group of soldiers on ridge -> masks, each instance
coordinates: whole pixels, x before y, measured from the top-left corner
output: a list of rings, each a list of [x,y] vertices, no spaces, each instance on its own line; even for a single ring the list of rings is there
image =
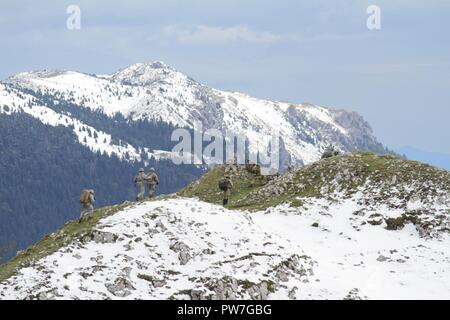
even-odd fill
[[[149,194],[148,198],[150,198],[154,196],[155,188],[159,183],[159,178],[157,174],[156,173],[154,168],[150,168],[149,172],[147,174],[145,173],[143,168],[139,168],[139,173],[135,176],[134,181],[135,184],[138,189],[138,194],[136,198],[137,201],[142,201],[145,197],[145,186],[147,185],[149,190]]]
[[[138,173],[134,178],[134,183],[138,190],[136,201],[141,201],[145,199],[146,186],[148,186],[149,192],[148,199],[154,196],[156,185],[159,185],[159,178],[154,168],[150,168],[149,172],[145,173],[144,169],[140,168]],[[219,189],[223,192],[223,204],[224,206],[228,205],[229,196],[231,195],[231,191],[234,187],[231,177],[231,175],[237,172],[237,164],[235,159],[233,165],[226,165],[224,176],[219,180],[218,185]],[[83,206],[80,217],[80,221],[86,216],[93,212],[93,206],[95,202],[94,190],[90,189],[84,189],[80,197],[80,202]],[[261,168],[259,164],[251,164],[247,159],[245,166],[246,171],[257,176],[261,176]],[[326,148],[321,157],[323,159],[339,155],[341,153],[332,146]]]
[[[223,178],[219,180],[218,187],[223,193],[223,205],[226,206],[229,200],[229,196],[231,195],[231,191],[234,187],[231,177],[231,174],[237,173],[237,162],[235,157],[233,164],[225,166],[225,173]],[[261,174],[261,168],[259,164],[254,163],[250,163],[249,160],[246,160],[245,167],[246,171],[251,174],[258,176],[262,175]],[[331,145],[326,148],[322,154],[321,159],[324,159],[339,155],[341,153],[333,146]],[[278,176],[278,173],[275,175]]]
[[[141,201],[145,199],[146,186],[148,186],[149,192],[148,199],[154,196],[156,187],[159,183],[159,178],[154,168],[150,168],[149,172],[145,173],[144,169],[140,167],[138,174],[134,178],[134,183],[138,190],[136,201]],[[89,215],[93,212],[94,208],[93,208],[95,201],[94,190],[90,189],[84,189],[80,197],[80,202],[82,206],[82,210],[80,215],[79,222],[81,222],[83,218]]]

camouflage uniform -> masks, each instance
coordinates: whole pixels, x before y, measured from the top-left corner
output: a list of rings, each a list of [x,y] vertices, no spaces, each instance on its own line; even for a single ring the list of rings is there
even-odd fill
[[[228,176],[224,178],[226,179],[228,183],[228,187],[227,189],[223,191],[223,205],[227,205],[228,203],[228,199],[231,194],[231,189],[233,188],[233,184],[230,177]]]
[[[340,152],[333,147],[335,146],[330,146],[326,148],[321,157],[323,159],[324,159],[339,155]]]
[[[86,216],[93,213],[93,206],[95,202],[94,191],[92,190],[90,190],[89,201],[85,203],[81,204],[83,205],[83,208],[80,215],[80,221]]]
[[[139,171],[138,175],[134,177],[134,182],[138,189],[138,193],[136,199],[138,201],[143,200],[145,196],[145,181],[146,177],[144,171],[145,170],[141,168]]]
[[[228,190],[223,191],[223,198],[224,200],[228,200],[228,198],[231,194],[231,189],[226,189]]]
[[[232,175],[237,174],[238,170],[238,166],[234,164],[227,164],[225,167],[225,174]]]
[[[146,183],[148,184],[149,190],[149,198],[153,197],[155,190],[155,186],[159,184],[159,179],[154,169],[155,168],[151,168],[149,172],[146,176]]]

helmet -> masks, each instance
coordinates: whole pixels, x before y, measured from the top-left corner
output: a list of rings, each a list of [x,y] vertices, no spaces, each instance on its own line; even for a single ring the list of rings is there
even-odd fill
[[[153,171],[154,173],[155,169],[152,167],[152,169],[151,167],[149,171],[153,172],[151,171]]]
[[[139,172],[144,172],[144,170],[145,169],[141,168],[140,167]]]

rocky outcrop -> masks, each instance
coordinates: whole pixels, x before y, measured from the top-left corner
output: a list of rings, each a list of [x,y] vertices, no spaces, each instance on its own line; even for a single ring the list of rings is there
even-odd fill
[[[186,244],[181,241],[177,241],[172,245],[171,244],[170,249],[175,252],[178,253],[178,258],[180,262],[181,265],[183,265],[187,264],[192,257],[190,253],[190,249]]]
[[[113,283],[109,283],[105,284],[107,290],[115,296],[120,297],[126,297],[130,295],[131,294],[131,290],[135,290],[135,289],[132,284],[128,279],[121,277],[117,277]]]
[[[104,232],[96,230],[94,230],[94,231],[90,233],[85,235],[82,239],[83,242],[95,241],[93,242],[97,243],[115,243],[118,238],[118,236],[112,233],[108,232]]]

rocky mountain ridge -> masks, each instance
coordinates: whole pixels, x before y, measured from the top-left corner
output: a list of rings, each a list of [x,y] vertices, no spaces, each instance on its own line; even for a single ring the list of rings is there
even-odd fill
[[[301,168],[294,168],[280,177],[254,176],[241,167],[235,168],[232,175],[235,186],[227,209],[219,205],[221,194],[216,185],[226,167],[215,168],[176,194],[138,203],[128,203],[96,210],[91,218],[80,223],[71,221],[0,268],[0,299],[418,299],[448,299],[450,294],[449,280],[450,252],[450,179],[448,171],[391,156],[357,153],[323,160]]]

